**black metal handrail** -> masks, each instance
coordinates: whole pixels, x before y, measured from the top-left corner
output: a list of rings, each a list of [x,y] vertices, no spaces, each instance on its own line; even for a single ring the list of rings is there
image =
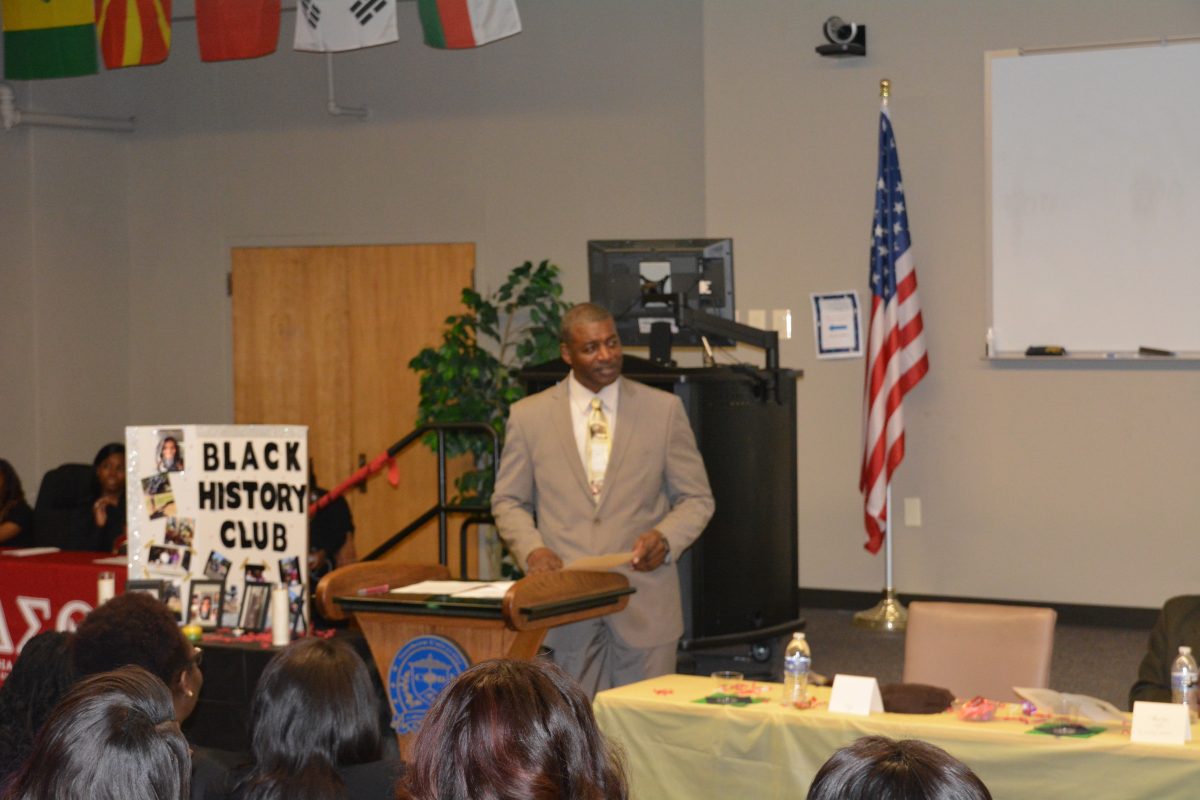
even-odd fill
[[[448,567],[448,518],[450,514],[470,514],[460,532],[460,540],[465,543],[466,528],[473,521],[491,521],[490,506],[479,504],[451,504],[447,502],[446,455],[446,434],[450,432],[475,432],[488,435],[492,439],[493,468],[499,465],[500,449],[499,436],[489,424],[478,422],[435,422],[421,426],[389,447],[387,453],[389,457],[394,457],[415,442],[419,441],[428,433],[437,433],[438,502],[364,556],[361,561],[376,560],[436,517],[438,521],[439,563]],[[461,574],[466,575],[466,554],[464,545],[460,560]]]

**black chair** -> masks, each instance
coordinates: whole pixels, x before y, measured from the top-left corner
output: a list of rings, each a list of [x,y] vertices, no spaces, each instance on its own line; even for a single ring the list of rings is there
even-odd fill
[[[38,493],[34,511],[35,523],[35,542],[37,546],[53,546],[68,550],[82,549],[83,543],[80,538],[81,525],[86,524],[92,500],[94,470],[91,465],[68,463],[50,470],[44,475]]]

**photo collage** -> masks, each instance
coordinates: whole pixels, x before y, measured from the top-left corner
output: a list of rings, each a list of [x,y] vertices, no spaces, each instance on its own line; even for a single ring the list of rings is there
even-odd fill
[[[127,428],[127,448],[142,456],[128,461],[131,491],[140,493],[137,506],[131,503],[131,534],[128,591],[145,591],[160,598],[181,624],[194,623],[206,631],[221,628],[262,631],[270,626],[271,590],[277,585],[288,586],[292,632],[303,632],[306,626],[305,565],[299,554],[307,551],[307,517],[300,516],[304,535],[294,541],[286,554],[254,552],[242,547],[227,547],[228,540],[220,534],[220,523],[196,500],[202,476],[194,474],[203,463],[199,444],[188,440],[194,428],[184,426],[167,428]]]

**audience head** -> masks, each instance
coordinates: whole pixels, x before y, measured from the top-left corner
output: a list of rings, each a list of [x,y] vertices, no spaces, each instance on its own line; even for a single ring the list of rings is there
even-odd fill
[[[0,515],[14,505],[19,504],[25,500],[22,484],[15,470],[7,460],[0,459]]]
[[[284,648],[270,661],[259,679],[251,705],[251,736],[254,766],[242,781],[236,796],[246,798],[344,797],[346,789],[336,770],[340,767],[375,761],[381,758],[380,707],[365,663],[349,646],[333,639],[302,639]]]
[[[190,798],[191,751],[175,720],[171,695],[162,681],[140,667],[130,666],[81,680],[54,710],[35,740],[32,754],[4,796],[6,800],[169,800]]]
[[[146,593],[134,592],[115,597],[92,611],[78,627],[72,647],[73,663],[81,676],[109,671],[130,664],[145,668],[166,684],[174,698],[177,720],[184,721],[194,708],[204,680],[198,665],[200,651],[183,637],[174,616],[161,601]]]
[[[989,791],[979,778],[965,765],[940,748],[918,740],[894,740],[879,736],[863,737],[834,753],[818,772],[807,796],[808,800],[992,800]]]
[[[124,491],[125,483],[125,448],[123,444],[117,443],[110,443],[100,449],[93,460],[95,493],[111,495],[120,494]]]
[[[70,633],[48,631],[37,635],[27,642],[0,690],[0,786],[28,755],[35,736],[52,710],[77,678],[69,652]]]
[[[527,798],[531,800],[623,800],[628,796],[621,760],[598,731],[588,698],[575,682],[553,664],[510,660],[484,661],[462,674],[442,692],[429,711],[412,746],[407,772],[398,792],[399,800],[467,800],[501,798]]]

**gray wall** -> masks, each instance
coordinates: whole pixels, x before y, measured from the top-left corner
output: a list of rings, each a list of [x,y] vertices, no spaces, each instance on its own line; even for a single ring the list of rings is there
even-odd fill
[[[20,86],[22,108],[139,117],[133,136],[21,128],[0,136],[0,178],[6,186],[0,220],[1,364],[20,379],[0,385],[0,453],[14,460],[32,490],[42,471],[65,460],[84,460],[128,423],[228,421],[232,415],[230,309],[223,287],[230,246],[471,240],[478,244],[478,284],[489,289],[520,260],[550,258],[563,265],[570,299],[586,297],[584,244],[588,237],[730,235],[736,240],[738,306],[793,309],[798,336],[783,346],[783,363],[801,369],[799,512],[802,586],[876,591],[882,584],[882,560],[864,554],[857,476],[863,362],[819,362],[813,358],[808,293],[865,287],[880,77],[895,83],[894,106],[933,372],[908,398],[908,457],[894,484],[896,498],[922,497],[924,527],[897,530],[897,587],[906,592],[1148,606],[1193,587],[1189,545],[1200,505],[1194,494],[1200,436],[1191,416],[1200,401],[1200,373],[1192,369],[1155,370],[998,368],[980,360],[985,325],[983,55],[984,50],[1199,32],[1200,10],[1193,2],[873,2],[521,0],[524,34],[473,52],[443,53],[420,46],[415,4],[400,4],[402,43],[335,57],[339,103],[372,107],[367,122],[326,116],[324,57],[290,51],[291,15],[285,15],[281,50],[264,60],[199,64],[191,23],[177,23],[173,55],[165,65]],[[869,57],[842,61],[816,57],[821,24],[832,13],[869,25]]]

